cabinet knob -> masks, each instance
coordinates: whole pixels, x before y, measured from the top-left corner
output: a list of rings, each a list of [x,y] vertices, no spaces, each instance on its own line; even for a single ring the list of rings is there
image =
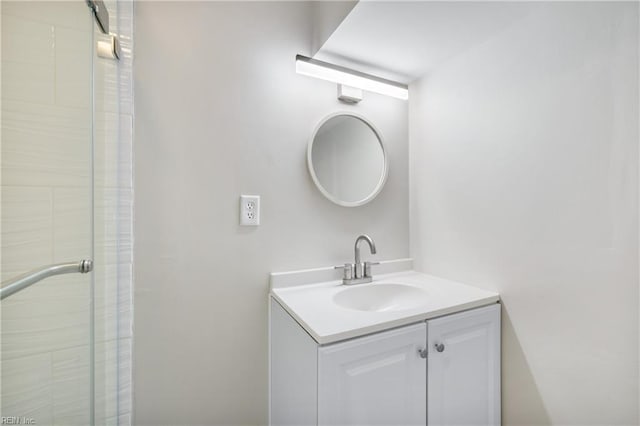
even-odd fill
[[[428,353],[427,349],[418,348],[418,350],[417,351],[419,356],[424,359],[427,358],[427,353]]]
[[[434,345],[437,352],[443,352],[445,349],[445,345],[442,343],[437,343]]]

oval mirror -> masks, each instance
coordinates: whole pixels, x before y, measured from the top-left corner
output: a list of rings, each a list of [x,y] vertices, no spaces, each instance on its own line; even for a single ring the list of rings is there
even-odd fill
[[[337,204],[350,207],[363,205],[375,198],[384,185],[387,175],[388,163],[384,146],[379,132],[363,117],[350,113],[338,113],[325,118],[317,127],[309,143],[307,154],[308,167],[313,180],[320,191],[330,200]]]

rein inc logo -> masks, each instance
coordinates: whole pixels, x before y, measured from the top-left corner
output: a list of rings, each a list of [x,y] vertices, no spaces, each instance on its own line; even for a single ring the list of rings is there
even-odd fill
[[[36,423],[34,418],[14,416],[2,416],[0,419],[0,424],[5,425],[35,425]]]

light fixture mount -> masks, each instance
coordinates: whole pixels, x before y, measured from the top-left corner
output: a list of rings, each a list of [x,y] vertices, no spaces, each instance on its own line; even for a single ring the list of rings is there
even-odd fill
[[[357,88],[341,84],[337,84],[338,98],[341,101],[346,103],[355,104],[363,100],[363,93],[362,89]]]

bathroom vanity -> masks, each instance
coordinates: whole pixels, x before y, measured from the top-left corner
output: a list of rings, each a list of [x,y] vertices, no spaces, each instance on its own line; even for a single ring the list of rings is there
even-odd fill
[[[411,271],[397,272],[376,276],[371,283],[345,286],[338,280],[317,281],[323,276],[328,277],[333,273],[330,268],[273,275],[270,302],[270,424],[275,425],[449,425],[459,424],[500,425],[500,307],[498,294],[447,280]],[[401,266],[396,262],[384,262],[379,268],[390,270]]]

